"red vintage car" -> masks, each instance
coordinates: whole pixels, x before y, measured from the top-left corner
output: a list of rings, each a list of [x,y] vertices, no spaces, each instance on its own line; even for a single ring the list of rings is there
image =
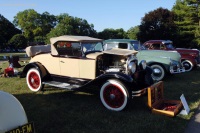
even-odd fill
[[[185,67],[185,71],[190,71],[197,66],[200,62],[200,54],[199,50],[195,49],[178,48],[176,48],[173,46],[173,42],[169,40],[150,40],[148,41],[147,41],[143,44],[146,49],[153,50],[168,50],[172,51],[174,50],[180,53],[181,57],[181,62],[184,67]]]

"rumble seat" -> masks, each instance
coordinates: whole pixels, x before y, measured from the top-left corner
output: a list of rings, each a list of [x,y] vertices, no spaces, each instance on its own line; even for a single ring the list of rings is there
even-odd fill
[[[49,53],[51,50],[51,45],[39,45],[37,46],[30,46],[25,49],[26,53],[28,57],[32,57],[38,54],[43,53]]]

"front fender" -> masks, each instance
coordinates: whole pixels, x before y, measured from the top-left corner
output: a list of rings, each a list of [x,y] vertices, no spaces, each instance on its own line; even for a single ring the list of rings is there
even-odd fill
[[[131,86],[137,86],[136,82],[132,77],[122,73],[116,72],[108,72],[110,73],[106,73],[101,75],[97,77],[95,78],[97,79],[92,80],[85,85],[85,86],[88,85],[88,86],[94,84],[98,85],[99,86],[100,86],[108,80],[111,79],[116,79],[124,83],[124,85],[125,85],[131,88]]]
[[[34,62],[27,64],[24,68],[22,72],[21,77],[25,77],[29,69],[34,68],[35,68],[39,71],[40,75],[42,78],[46,75],[47,75],[47,71],[43,65],[41,63],[37,62]]]

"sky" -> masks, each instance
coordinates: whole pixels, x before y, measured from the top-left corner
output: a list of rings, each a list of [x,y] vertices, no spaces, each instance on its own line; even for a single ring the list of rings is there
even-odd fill
[[[81,18],[87,20],[88,23],[94,25],[94,29],[98,32],[102,31],[107,28],[111,28],[116,29],[122,28],[126,31],[132,27],[140,25],[141,20],[145,15],[151,11],[155,10],[160,7],[171,10],[176,1],[177,0],[0,0],[0,14],[4,16],[7,19],[12,22],[14,20],[14,16],[16,16],[18,12],[21,12],[28,9],[33,9],[37,12],[41,14],[47,11],[49,13],[53,15],[59,15],[63,13],[67,13],[71,16]]]

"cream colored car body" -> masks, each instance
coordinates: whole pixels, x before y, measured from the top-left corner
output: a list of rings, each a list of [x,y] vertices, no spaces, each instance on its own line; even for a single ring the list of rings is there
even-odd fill
[[[26,81],[28,86],[30,90],[36,92],[43,89],[44,85],[48,85],[52,86],[66,89],[73,90],[81,89],[87,86],[95,85],[100,88],[100,98],[103,104],[107,109],[115,111],[119,111],[124,109],[129,101],[129,97],[136,97],[145,94],[147,87],[153,84],[151,76],[151,69],[146,66],[146,62],[142,60],[139,64],[136,56],[137,51],[124,49],[112,49],[107,51],[103,51],[103,44],[101,39],[94,38],[85,36],[69,36],[64,36],[56,37],[50,39],[51,43],[50,45],[40,46],[31,46],[26,48],[26,52],[29,57],[31,57],[30,62],[25,66],[23,70],[22,75],[26,76]]]
[[[92,53],[87,55],[86,58],[81,59],[77,58],[61,57],[53,56],[52,53],[40,54],[31,58],[30,63],[33,62],[42,62],[42,65],[46,68],[48,72],[55,75],[66,76],[66,75],[70,77],[79,78],[91,79],[95,79],[96,77],[95,72],[96,74],[96,62],[97,58],[101,58],[101,55],[105,54],[103,53],[118,55],[120,56],[116,58],[122,58],[117,60],[119,60],[123,59],[127,56],[131,54],[135,54],[138,52],[134,51],[126,50],[113,49],[109,51],[105,51],[98,53]]]

